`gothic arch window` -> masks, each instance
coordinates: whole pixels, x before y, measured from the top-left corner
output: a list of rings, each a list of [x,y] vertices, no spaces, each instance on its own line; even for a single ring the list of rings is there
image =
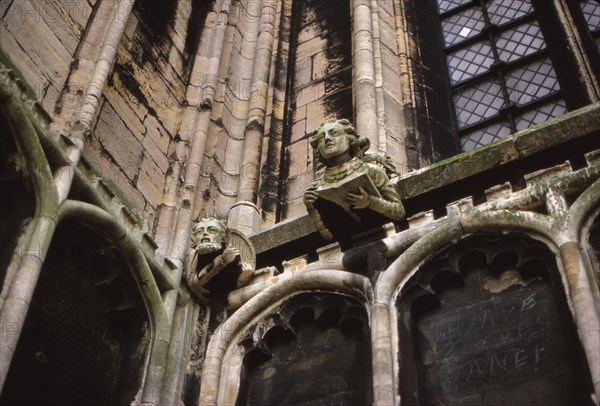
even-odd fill
[[[149,338],[148,317],[141,294],[124,258],[109,242],[77,225],[63,223],[58,226],[40,275],[33,298],[0,400],[0,404],[129,405],[139,389]]]
[[[523,236],[471,236],[442,252],[422,267],[403,289],[399,298],[400,365],[399,388],[403,403],[419,405],[432,404],[542,404],[548,405],[591,404],[592,391],[587,367],[567,305],[554,256],[545,245]]]
[[[534,0],[437,0],[439,18],[443,34],[443,39],[461,149],[466,151],[497,140],[507,135],[564,114],[567,110],[584,105],[586,97],[577,95],[568,76],[574,73],[568,69],[557,65],[568,65],[563,60],[573,60],[574,56],[566,54],[564,34],[556,34],[555,15],[550,11],[547,3]],[[579,3],[591,30],[598,30],[596,20],[600,11],[592,1]]]
[[[240,388],[237,405],[284,404],[288,405],[311,404],[372,404],[370,335],[366,307],[355,299],[337,294],[323,293],[304,293],[287,300],[275,312],[255,326],[241,342],[245,349]]]

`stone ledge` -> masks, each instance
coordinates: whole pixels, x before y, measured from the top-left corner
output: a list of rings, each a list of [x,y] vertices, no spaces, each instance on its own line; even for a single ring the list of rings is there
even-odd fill
[[[591,133],[600,130],[600,101],[566,114],[557,118],[508,136],[494,143],[452,157],[416,171],[398,182],[398,189],[403,200],[408,200],[444,186],[478,175],[502,165],[517,161],[569,141],[585,137]],[[258,254],[309,235],[315,232],[315,238],[319,238],[308,214],[275,225],[250,237]]]
[[[447,185],[504,164],[516,161],[568,141],[583,137],[592,132],[600,130],[600,101],[541,124],[513,134],[495,142],[465,153],[460,154],[421,169],[414,173],[400,180],[398,184],[399,191],[403,199],[408,199],[425,193],[441,186]]]

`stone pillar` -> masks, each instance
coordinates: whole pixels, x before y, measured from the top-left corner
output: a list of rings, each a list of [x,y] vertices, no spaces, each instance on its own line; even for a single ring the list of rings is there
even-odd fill
[[[590,370],[596,396],[596,399],[600,399],[600,321],[598,315],[598,305],[593,300],[593,296],[584,266],[579,244],[575,242],[568,242],[560,245],[560,252],[565,272],[578,331],[587,359]]]
[[[372,17],[370,0],[352,0],[351,7],[353,24],[352,28],[353,42],[353,94],[356,117],[356,127],[359,135],[367,137],[371,142],[371,151],[379,151],[379,140],[376,91],[375,84],[375,73]]]
[[[390,329],[390,312],[387,304],[381,303],[375,303],[371,308],[371,328],[373,379],[373,404],[377,406],[388,406],[396,404],[394,401],[396,390],[394,386],[392,345],[391,340],[392,335]]]

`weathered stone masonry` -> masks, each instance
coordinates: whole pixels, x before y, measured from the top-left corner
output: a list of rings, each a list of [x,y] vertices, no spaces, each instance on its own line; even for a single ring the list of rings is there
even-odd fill
[[[185,405],[285,403],[394,404],[454,403],[555,404],[574,399],[581,404],[598,404],[600,397],[600,284],[598,228],[600,216],[600,120],[598,52],[600,9],[592,0],[531,1],[530,14],[519,16],[511,1],[353,0],[334,2],[315,0],[71,0],[1,0],[0,4],[0,403]],[[401,174],[396,186],[408,217],[326,243],[311,223],[302,199],[315,177],[317,166],[308,141],[322,120],[333,117],[349,119],[371,143],[371,152],[388,152]],[[552,74],[514,90],[524,92],[552,79],[548,101],[563,100],[566,114],[556,118],[544,108],[547,99],[505,106],[473,127],[535,111],[537,124],[466,153],[459,153],[457,93],[482,81],[530,69],[541,57],[553,66]],[[217,217],[248,236],[258,254],[255,275],[245,287],[198,301],[184,282],[192,223],[197,217]],[[455,53],[529,25],[538,26],[546,47],[514,61],[496,61],[487,72],[451,86],[446,61]],[[445,46],[445,35],[458,35],[458,20],[471,29],[460,44]],[[476,27],[477,10],[511,21]],[[514,44],[528,41],[514,33]],[[573,369],[581,379],[570,383]]]

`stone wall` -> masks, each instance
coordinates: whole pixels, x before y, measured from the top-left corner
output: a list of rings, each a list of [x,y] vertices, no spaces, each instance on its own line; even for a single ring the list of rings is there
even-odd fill
[[[104,100],[99,107],[99,114],[91,136],[86,145],[84,155],[95,168],[119,187],[134,208],[152,215],[163,201],[165,175],[169,167],[168,156],[169,145],[178,133],[181,120],[181,109],[185,95],[190,63],[195,53],[186,43],[188,23],[192,10],[192,0],[185,0],[177,2],[162,2],[156,1],[138,2],[128,22],[124,38],[119,47],[115,64],[104,92]]]
[[[483,278],[514,275],[511,269],[490,269],[490,273],[465,274],[469,296],[485,294],[483,304],[501,302],[496,310],[523,303],[528,288],[543,296],[562,291],[566,296],[549,336],[570,330],[566,343],[546,337],[554,352],[582,357],[575,370],[589,369],[596,396],[600,396],[598,288],[598,203],[600,170],[598,144],[600,102],[547,123],[506,137],[491,145],[432,164],[452,150],[452,118],[434,31],[429,32],[430,10],[402,0],[355,0],[347,2],[280,0],[126,0],[68,1],[0,0],[0,132],[2,145],[0,179],[11,193],[2,196],[0,294],[0,389],[7,378],[15,397],[23,391],[13,384],[17,344],[27,343],[25,356],[38,367],[46,353],[34,354],[35,331],[23,327],[31,309],[73,296],[39,290],[100,291],[121,311],[135,310],[134,363],[144,371],[116,380],[127,388],[123,404],[235,404],[236,400],[279,401],[289,394],[298,401],[310,400],[306,381],[317,386],[320,400],[354,399],[349,403],[398,404],[400,394],[431,388],[428,359],[421,357],[421,375],[415,379],[419,363],[401,364],[405,348],[402,326],[411,316],[398,313],[404,285],[417,280],[429,294],[439,288],[455,289],[454,280],[432,277],[423,266],[463,238],[481,239],[482,235],[537,242],[558,265],[548,268],[554,277],[529,284],[528,269],[500,294],[490,293]],[[349,117],[371,142],[372,151],[389,152],[402,175],[396,186],[408,214],[406,218],[326,246],[306,214],[301,195],[314,178],[315,165],[308,139],[323,117]],[[198,216],[219,216],[247,234],[257,251],[257,273],[249,284],[214,300],[192,297],[184,282],[192,221]],[[498,344],[495,351],[475,354],[509,368],[508,357],[537,356],[535,347],[524,352]],[[101,330],[106,325],[103,301],[80,300],[65,313],[72,316],[87,308]],[[450,305],[431,320],[468,310],[483,302],[439,293]],[[487,266],[494,268],[503,247],[491,244]],[[508,379],[487,390],[488,400],[515,382]],[[61,341],[59,351],[78,361],[77,348]],[[355,352],[353,360],[331,350],[336,343]],[[466,402],[472,395],[459,386],[451,398]],[[24,368],[16,379],[28,389],[33,385]],[[285,308],[302,294],[312,305]],[[294,326],[294,316],[309,308],[312,315]],[[281,385],[295,384],[298,371],[307,379],[288,392]],[[542,314],[530,313],[524,321],[555,312],[551,305]],[[69,240],[67,256],[53,248]],[[439,358],[440,370],[454,361]],[[58,279],[48,277],[61,270],[69,272]],[[580,390],[588,401],[592,387]],[[518,320],[506,317],[510,330]],[[331,380],[318,378],[311,366]],[[92,345],[91,356],[104,353]],[[467,360],[473,353],[456,354]],[[128,359],[124,354],[109,362]]]
[[[44,107],[48,113],[52,114],[63,90],[64,85],[71,68],[71,63],[80,43],[96,2],[83,0],[65,1],[12,0],[0,2],[0,12],[2,19],[0,26],[0,33],[2,49],[8,55],[11,61],[19,70],[27,82],[33,89],[37,99]],[[94,19],[101,21],[108,21],[113,17],[108,13],[94,15]]]

